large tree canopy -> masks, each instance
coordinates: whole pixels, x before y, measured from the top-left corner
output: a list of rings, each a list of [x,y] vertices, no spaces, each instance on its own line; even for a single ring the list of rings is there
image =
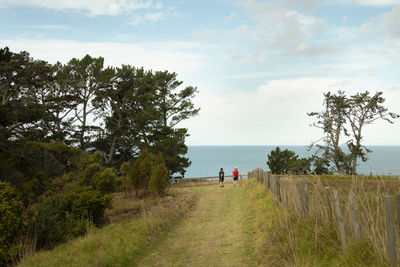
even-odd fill
[[[190,86],[182,87],[182,81],[177,80],[177,74],[166,71],[153,72],[127,65],[106,68],[102,57],[94,58],[88,55],[80,59],[74,58],[65,64],[57,63],[53,65],[31,58],[27,52],[13,53],[7,47],[0,50],[0,144],[3,148],[12,143],[30,141],[57,142],[75,146],[87,151],[96,150],[103,151],[106,164],[118,167],[124,161],[137,157],[141,149],[147,149],[155,154],[162,153],[171,176],[176,173],[183,175],[190,162],[185,156],[187,149],[185,142],[187,129],[178,127],[180,122],[198,114],[199,110],[191,101],[197,92],[197,88]]]

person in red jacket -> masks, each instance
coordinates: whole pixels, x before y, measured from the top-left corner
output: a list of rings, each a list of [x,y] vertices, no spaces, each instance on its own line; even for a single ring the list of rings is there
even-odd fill
[[[238,181],[239,173],[239,172],[237,167],[235,167],[232,174],[233,174],[234,187],[235,186],[236,186]]]

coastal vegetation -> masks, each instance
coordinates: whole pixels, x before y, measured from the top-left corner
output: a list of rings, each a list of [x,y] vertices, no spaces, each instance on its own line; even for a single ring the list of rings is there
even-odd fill
[[[373,96],[368,91],[350,96],[345,95],[344,91],[339,91],[335,94],[330,92],[324,94],[324,109],[320,112],[314,112],[308,113],[308,116],[315,117],[317,121],[311,125],[318,128],[323,131],[323,137],[315,141],[309,146],[309,150],[316,148],[314,156],[306,158],[301,158],[294,152],[287,149],[282,151],[279,147],[269,153],[267,164],[272,173],[277,174],[293,174],[297,175],[304,174],[334,174],[357,175],[358,160],[360,159],[364,162],[368,160],[368,153],[373,152],[362,143],[363,137],[363,129],[367,126],[379,120],[383,120],[393,124],[395,119],[399,118],[399,115],[389,111],[383,104],[385,100],[382,96],[383,92],[376,92]],[[347,139],[342,141],[343,137]]]
[[[122,192],[113,197],[113,208],[105,210],[108,222],[114,222],[99,229],[94,228],[90,230],[88,235],[68,242],[50,251],[43,251],[24,259],[21,266],[66,265],[70,266],[93,265],[146,266],[204,266],[208,265],[233,266],[390,266],[385,249],[384,218],[381,193],[391,194],[397,192],[400,181],[392,180],[361,180],[321,179],[314,177],[308,179],[310,200],[309,211],[306,215],[301,212],[296,203],[296,197],[286,200],[283,194],[281,201],[277,201],[274,195],[255,179],[242,180],[238,188],[228,181],[223,189],[216,183],[206,182],[178,185],[171,188],[167,197],[163,199],[157,197],[144,199],[134,197],[124,198]],[[325,198],[322,191],[327,186],[339,192],[346,235],[346,249],[343,251],[335,215],[329,218],[329,203]],[[361,240],[357,241],[352,234],[351,215],[346,196],[351,191],[355,194],[359,215]],[[295,177],[287,176],[281,182],[285,192],[299,180]],[[322,198],[316,198],[315,186],[320,190]]]
[[[115,192],[123,191],[126,198],[135,190],[137,197],[165,196],[170,177],[174,175],[183,176],[191,161],[185,156],[187,149],[185,142],[187,128],[179,128],[179,122],[198,114],[199,109],[191,102],[198,89],[191,86],[183,87],[176,74],[165,71],[153,71],[126,65],[118,67],[105,67],[103,57],[95,58],[87,55],[80,59],[74,58],[64,64],[59,62],[53,64],[32,58],[27,51],[13,52],[7,47],[0,49],[0,211],[0,266],[15,264],[22,255],[41,249],[51,249],[59,244],[85,234],[93,226],[104,225],[106,211],[110,206]]]

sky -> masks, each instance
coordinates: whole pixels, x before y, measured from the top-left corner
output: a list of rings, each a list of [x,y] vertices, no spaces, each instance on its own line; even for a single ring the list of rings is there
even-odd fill
[[[65,63],[72,58],[81,58],[88,53],[93,57],[104,56],[106,65],[119,66],[126,64],[153,70],[166,70],[177,73],[184,86],[194,86],[198,88],[198,93],[193,101],[201,109],[199,115],[179,124],[189,130],[188,145],[307,145],[323,136],[320,129],[310,126],[315,121],[306,113],[323,110],[323,93],[345,91],[347,95],[368,91],[374,93],[382,90],[389,111],[400,114],[400,0],[201,0],[15,0],[0,0],[0,47],[8,46],[12,52],[28,51],[32,57],[54,63],[58,61]],[[365,145],[400,145],[400,118],[393,124],[379,121],[364,128],[363,141]]]

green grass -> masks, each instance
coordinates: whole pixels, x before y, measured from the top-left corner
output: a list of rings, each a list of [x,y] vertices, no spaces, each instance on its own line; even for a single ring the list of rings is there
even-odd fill
[[[146,256],[155,244],[158,239],[162,238],[164,233],[170,230],[181,222],[183,217],[194,203],[195,196],[192,192],[185,195],[171,199],[165,203],[162,202],[142,211],[141,215],[119,223],[111,224],[100,229],[95,228],[86,236],[71,241],[61,245],[50,251],[42,251],[37,253],[30,257],[24,259],[19,266],[135,266],[140,259]],[[135,206],[132,202],[129,206]]]
[[[317,220],[316,216],[309,216],[303,219],[288,206],[277,203],[271,193],[265,190],[265,186],[257,183],[254,179],[249,179],[236,188],[229,182],[222,189],[216,184],[198,184],[192,187],[175,187],[175,193],[163,200],[157,199],[139,200],[114,198],[114,209],[107,212],[109,222],[120,222],[110,224],[100,229],[94,229],[86,236],[69,242],[50,251],[43,251],[24,259],[20,266],[387,266],[388,262],[373,245],[365,240],[360,244],[348,237],[346,251],[342,252],[335,224]],[[124,217],[127,213],[129,218],[120,221],[120,217]]]
[[[173,231],[167,234],[167,236],[151,254],[140,262],[139,266],[257,266],[258,262],[254,256],[254,214],[251,207],[251,203],[246,197],[241,187],[233,187],[233,184],[226,184],[224,188],[221,188],[217,185],[195,187],[199,197],[196,209],[186,220]]]

